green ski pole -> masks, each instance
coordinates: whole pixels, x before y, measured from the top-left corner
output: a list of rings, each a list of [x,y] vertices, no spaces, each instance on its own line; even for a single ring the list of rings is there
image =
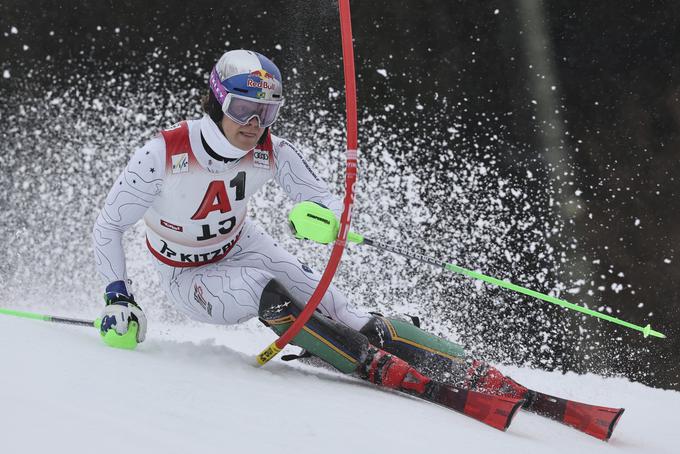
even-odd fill
[[[101,319],[91,320],[86,320],[46,315],[0,308],[0,314],[13,316],[30,319],[73,325],[94,327],[100,330],[101,323]],[[136,339],[138,327],[136,322],[132,322],[127,333],[123,335],[116,334],[114,329],[110,329],[105,333],[100,333],[105,343],[111,347],[129,350],[135,349],[138,343]]]
[[[0,314],[14,316],[24,318],[53,322],[83,326],[91,326],[97,328],[99,328],[101,322],[99,319],[95,320],[85,320],[61,317],[32,313],[0,308]]]
[[[564,308],[572,310],[632,329],[643,333],[644,337],[652,336],[660,338],[667,338],[664,334],[652,329],[650,323],[643,327],[569,302],[552,296],[548,295],[456,265],[449,263],[381,241],[368,239],[351,231],[347,237],[350,242],[367,245],[438,267],[476,279],[557,305]],[[329,210],[313,202],[303,202],[296,205],[288,216],[293,231],[298,239],[309,239],[324,244],[332,243],[337,238],[338,224],[334,214]]]

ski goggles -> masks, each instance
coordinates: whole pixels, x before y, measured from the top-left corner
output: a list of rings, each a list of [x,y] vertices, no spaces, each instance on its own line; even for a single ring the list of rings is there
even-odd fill
[[[246,125],[253,117],[258,118],[259,126],[263,128],[269,127],[276,121],[280,107],[283,103],[283,100],[274,101],[253,99],[253,98],[242,96],[229,92],[226,97],[222,106],[223,113],[235,122],[241,125]]]

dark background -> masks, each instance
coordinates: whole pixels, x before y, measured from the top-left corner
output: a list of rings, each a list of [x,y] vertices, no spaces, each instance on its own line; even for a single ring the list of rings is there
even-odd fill
[[[417,1],[351,2],[362,126],[360,142],[371,141],[366,118],[372,116],[391,123],[402,141],[422,145],[420,178],[447,168],[428,147],[447,146],[464,155],[474,149],[494,150],[495,162],[509,178],[539,174],[526,185],[551,187],[550,210],[536,215],[559,220],[560,228],[549,238],[561,265],[551,280],[578,286],[581,292],[568,298],[639,324],[651,323],[669,339],[652,339],[602,323],[574,344],[568,340],[578,332],[578,320],[567,323],[564,337],[553,343],[560,360],[548,367],[585,372],[606,364],[606,370],[658,386],[680,389],[680,333],[678,245],[680,241],[680,182],[680,4],[670,1],[599,2],[518,0],[513,2]],[[45,92],[88,80],[108,87],[112,103],[132,87],[145,88],[159,97],[189,87],[195,101],[204,91],[207,72],[224,50],[249,47],[273,58],[297,94],[325,97],[328,87],[343,87],[337,9],[333,1],[260,2],[158,1],[28,2],[4,0],[0,6],[0,79],[2,138],[15,141],[18,133],[7,120],[25,100],[41,99]],[[168,96],[163,110],[148,105],[146,128],[161,128],[197,111],[184,100]],[[439,197],[447,182],[440,179],[420,195],[435,207],[447,205]],[[537,272],[528,255],[522,272],[508,271],[513,279]],[[546,366],[539,356],[511,357],[512,361]],[[345,107],[341,97],[328,103],[328,109],[339,114]],[[6,207],[13,203],[5,187],[0,202]],[[433,229],[443,229],[435,218],[422,224]],[[307,122],[305,115],[294,109],[287,115]],[[539,23],[545,34],[537,37],[530,32]],[[530,6],[539,6],[537,16],[525,16]],[[304,96],[297,96],[290,106],[304,106]],[[11,170],[4,166],[4,182],[12,182]],[[565,317],[560,311],[542,308],[554,317]],[[463,333],[473,330],[473,322],[460,327]],[[98,120],[107,122],[107,105]],[[552,102],[540,88],[552,91]],[[458,122],[455,134],[448,128]],[[487,272],[501,274],[501,267]],[[397,106],[386,113],[385,105]]]

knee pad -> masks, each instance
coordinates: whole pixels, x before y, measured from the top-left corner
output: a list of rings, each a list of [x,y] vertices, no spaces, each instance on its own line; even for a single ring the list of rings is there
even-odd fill
[[[346,373],[353,373],[365,359],[368,352],[369,343],[366,336],[319,313],[315,312],[303,328],[293,339],[291,343],[304,349],[327,362],[340,371]],[[265,287],[260,300],[259,311],[260,319],[268,326],[279,335],[283,334],[297,318],[304,307],[304,302],[296,301],[285,288],[275,280],[271,280]]]
[[[371,344],[405,360],[418,370],[435,379],[448,382],[456,382],[464,379],[468,367],[466,361],[464,348],[456,344],[431,334],[408,322],[376,315],[359,331],[368,338]]]

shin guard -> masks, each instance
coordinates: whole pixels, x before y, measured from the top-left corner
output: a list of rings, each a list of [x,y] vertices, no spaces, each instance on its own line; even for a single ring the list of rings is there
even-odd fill
[[[303,328],[293,339],[291,343],[304,349],[344,373],[354,373],[367,356],[369,345],[368,339],[364,335],[321,314],[316,311]],[[284,287],[272,279],[264,289],[260,301],[259,313],[261,320],[279,335],[283,334],[297,318],[305,304],[295,300]]]
[[[469,366],[466,362],[465,353],[462,347],[437,336],[432,335],[408,322],[375,315],[361,330],[371,344],[401,358],[409,363],[414,367],[427,375],[440,381],[455,383],[464,381]]]

